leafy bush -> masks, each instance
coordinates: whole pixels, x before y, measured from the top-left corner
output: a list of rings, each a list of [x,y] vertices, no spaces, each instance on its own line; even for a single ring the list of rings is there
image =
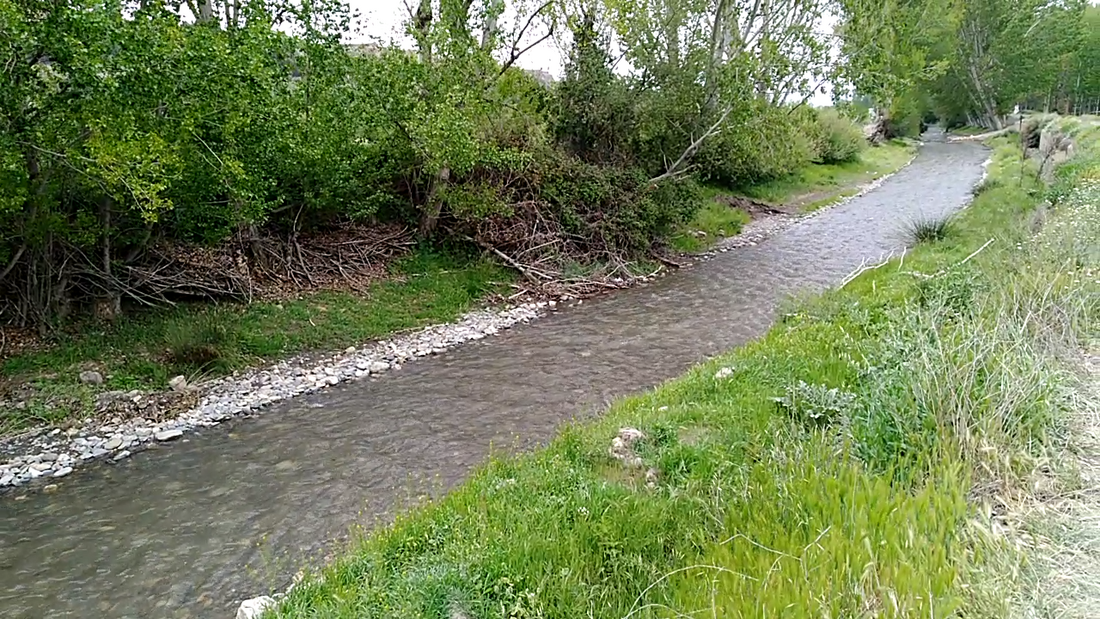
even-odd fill
[[[812,162],[814,155],[813,143],[805,134],[803,123],[785,110],[758,105],[741,111],[739,118],[731,118],[721,134],[703,144],[695,158],[700,180],[728,187],[742,187],[787,176]]]
[[[591,249],[609,249],[629,254],[636,254],[648,249],[654,241],[670,231],[672,227],[689,219],[704,203],[699,185],[690,179],[662,183],[655,187],[646,187],[646,176],[640,169],[590,164],[570,157],[560,156],[546,163],[540,179],[539,195],[559,218],[567,234]]]
[[[817,110],[813,119],[814,147],[817,161],[824,164],[841,163],[855,160],[866,146],[866,141],[861,127],[832,108]]]

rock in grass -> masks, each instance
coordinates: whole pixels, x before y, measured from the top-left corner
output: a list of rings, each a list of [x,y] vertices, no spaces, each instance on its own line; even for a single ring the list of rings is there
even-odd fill
[[[275,600],[268,596],[261,596],[243,601],[237,610],[236,619],[259,619],[265,611],[275,605]]]
[[[720,380],[725,379],[731,377],[734,373],[734,369],[730,367],[724,367],[719,369],[714,376],[715,379]]]
[[[168,384],[172,391],[178,392],[182,392],[186,390],[188,386],[186,378],[182,375],[178,375],[170,380]]]
[[[96,371],[84,371],[79,374],[79,379],[81,383],[91,385],[102,385],[104,381],[102,374]]]

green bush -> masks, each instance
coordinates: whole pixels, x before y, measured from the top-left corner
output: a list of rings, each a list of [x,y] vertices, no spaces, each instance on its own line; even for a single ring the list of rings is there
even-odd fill
[[[754,109],[746,109],[741,117],[731,120],[720,135],[704,143],[695,157],[699,178],[704,182],[730,187],[743,187],[787,176],[812,162],[815,153],[812,142],[806,135],[802,121],[787,110],[759,105]]]
[[[590,164],[566,155],[542,163],[544,167],[540,175],[539,198],[548,204],[561,223],[569,237],[589,250],[611,250],[634,255],[650,248],[653,243],[676,225],[688,220],[703,204],[703,195],[697,183],[689,179],[648,187],[646,174],[635,168]]]
[[[814,137],[814,147],[816,161],[827,164],[848,162],[857,159],[866,145],[862,129],[853,121],[843,116],[835,109],[827,108],[815,111],[811,131]]]

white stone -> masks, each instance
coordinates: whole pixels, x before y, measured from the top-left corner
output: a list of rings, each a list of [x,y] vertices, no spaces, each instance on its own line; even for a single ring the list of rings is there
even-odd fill
[[[52,476],[55,478],[63,477],[73,472],[73,468],[68,466],[58,470],[54,472]]]
[[[128,450],[124,450],[117,453],[112,459],[112,460],[116,462],[130,456],[131,452]]]
[[[266,596],[260,596],[242,602],[237,611],[236,619],[260,619],[264,612],[274,606],[276,602],[272,597]]]
[[[112,451],[117,449],[122,446],[123,440],[121,437],[116,436],[112,438],[105,444],[105,448]]]
[[[99,372],[93,371],[83,371],[78,376],[81,383],[93,385],[101,385],[104,381],[103,377]]]
[[[372,373],[379,373],[384,372],[390,369],[390,365],[385,362],[378,361],[370,363],[369,370]]]
[[[156,440],[161,441],[168,441],[182,436],[183,431],[179,429],[170,429],[159,432],[158,431],[155,435]]]
[[[734,369],[730,367],[724,367],[719,369],[714,376],[715,379],[720,380],[728,378],[734,374]]]
[[[171,379],[168,384],[171,389],[176,392],[182,392],[186,390],[188,386],[188,384],[185,376],[179,375]]]

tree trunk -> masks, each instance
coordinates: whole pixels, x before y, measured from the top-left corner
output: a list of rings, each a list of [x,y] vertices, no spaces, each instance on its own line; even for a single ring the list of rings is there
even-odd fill
[[[427,239],[435,232],[442,209],[442,201],[440,197],[440,191],[444,183],[448,182],[450,175],[449,167],[443,167],[433,176],[430,182],[426,201],[422,210],[418,233],[421,239]]]
[[[418,41],[420,59],[423,64],[430,64],[432,57],[430,31],[433,18],[432,0],[421,0],[416,13],[414,28],[416,32]]]
[[[111,233],[112,235],[111,214],[114,200],[106,195],[100,202],[99,217],[102,237],[100,249],[101,266],[103,282],[103,290],[101,296],[95,300],[95,316],[97,320],[109,322],[114,320],[121,314],[121,295],[116,281],[112,273]]]

